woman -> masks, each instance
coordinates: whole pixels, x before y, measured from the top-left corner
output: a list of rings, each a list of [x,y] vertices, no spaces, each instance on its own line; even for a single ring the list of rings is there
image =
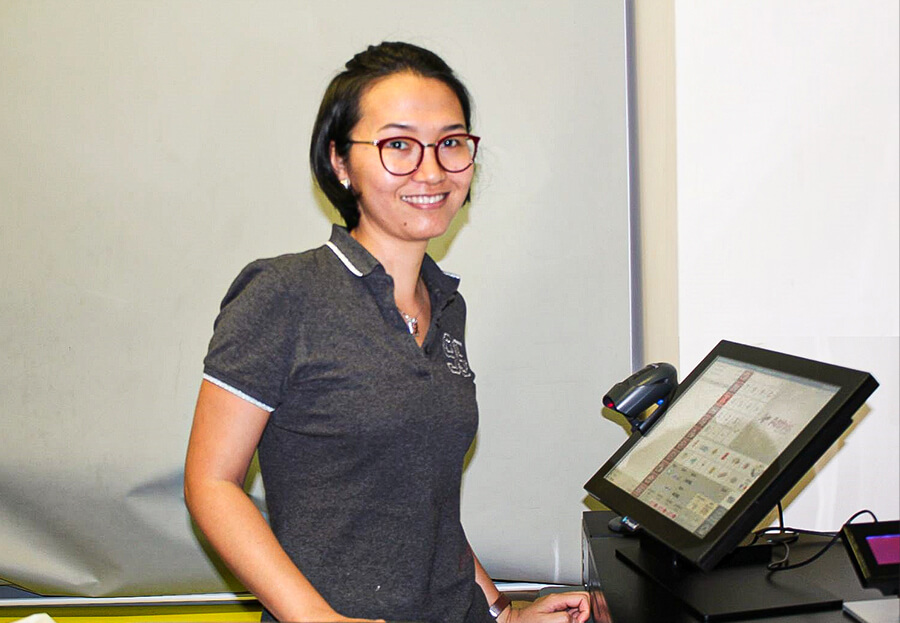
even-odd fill
[[[347,228],[334,227],[330,241],[316,250],[252,263],[238,277],[224,299],[207,356],[186,462],[185,493],[190,512],[219,554],[276,619],[288,621],[411,620],[453,623],[587,620],[587,600],[583,594],[552,595],[522,610],[510,609],[470,549],[459,520],[459,493],[463,459],[477,428],[474,376],[467,363],[464,339],[465,306],[454,277],[443,274],[425,252],[429,239],[442,235],[468,196],[479,138],[470,135],[470,105],[467,90],[442,60],[428,51],[405,43],[383,43],[355,56],[327,89],[312,133],[311,164],[319,185],[341,214]],[[272,528],[242,490],[242,484],[257,445]]]

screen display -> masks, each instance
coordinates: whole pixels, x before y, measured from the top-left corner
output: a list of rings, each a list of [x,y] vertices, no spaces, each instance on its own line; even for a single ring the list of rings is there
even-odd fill
[[[700,538],[705,536],[841,388],[725,357],[718,356],[673,404],[640,444],[632,447],[605,475],[605,479]]]
[[[896,534],[884,535],[870,536],[866,537],[866,541],[878,565],[888,565],[900,563],[900,535]]]

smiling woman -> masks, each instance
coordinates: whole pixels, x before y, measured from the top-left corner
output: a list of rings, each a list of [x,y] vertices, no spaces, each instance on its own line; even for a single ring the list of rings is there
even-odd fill
[[[624,35],[623,0],[521,0],[513,17],[507,4],[466,0],[437,17],[433,3],[409,3],[400,11],[385,10],[385,2],[346,0],[340,4],[302,2],[156,2],[4,0],[0,9],[0,153],[0,277],[5,295],[0,307],[0,427],[4,443],[0,465],[0,578],[33,593],[85,597],[203,594],[244,590],[189,520],[182,493],[185,450],[214,319],[229,285],[250,260],[318,248],[329,239],[332,222],[346,223],[308,172],[310,137],[327,86],[355,53],[383,40],[407,40],[436,52],[452,66],[474,98],[468,133],[480,136],[470,194],[445,234],[429,243],[428,253],[441,268],[459,274],[468,314],[463,336],[437,334],[434,345],[457,371],[476,375],[479,424],[466,460],[460,510],[469,543],[492,576],[512,581],[576,584],[581,574],[580,526],[584,478],[597,470],[596,456],[613,452],[620,444],[619,430],[598,414],[597,390],[630,371],[630,341]],[[395,55],[397,64],[370,63],[357,87],[405,70],[436,79],[433,69]],[[255,459],[244,487],[266,516],[266,503]],[[377,322],[399,324],[400,348],[415,347],[404,318],[393,309]],[[356,200],[333,174],[327,142],[343,134],[330,131],[321,152],[334,186],[356,208]],[[361,303],[343,290],[331,313]],[[350,132],[360,119],[358,107],[342,136],[368,139]],[[351,146],[351,160],[377,146]],[[373,57],[365,54],[350,65],[361,68]],[[350,272],[329,246],[325,249],[343,270]],[[421,335],[433,324],[416,322]],[[376,323],[360,339],[372,340]],[[542,485],[537,505],[533,483]]]
[[[398,244],[411,244],[420,250],[408,256],[414,260],[411,276],[417,278],[420,259],[429,240],[443,234],[467,197],[473,174],[473,155],[459,145],[467,144],[454,135],[468,130],[460,102],[454,92],[441,81],[406,72],[380,79],[364,93],[360,104],[361,118],[353,130],[346,156],[340,156],[333,140],[330,145],[331,163],[339,179],[347,180],[357,199],[359,222],[351,231],[352,236],[378,257],[380,253],[391,255],[399,254]],[[457,171],[451,172],[438,157],[438,150],[445,150]],[[360,144],[380,143],[379,150],[364,149]],[[451,155],[463,151],[462,166],[458,166],[459,158]],[[439,145],[440,149],[424,149],[424,144]]]
[[[347,228],[335,226],[330,241],[315,250],[251,263],[238,277],[224,299],[204,365],[204,378],[197,403],[185,470],[185,497],[192,515],[223,559],[267,609],[263,617],[294,621],[405,620],[459,623],[543,621],[562,616],[582,622],[589,617],[584,593],[552,594],[522,609],[511,609],[473,553],[460,522],[460,485],[464,459],[476,432],[478,418],[474,379],[464,346],[466,309],[455,278],[443,273],[426,253],[428,241],[444,233],[468,197],[479,138],[470,134],[470,105],[467,91],[441,59],[427,50],[404,43],[383,43],[355,56],[326,92],[313,133],[310,159],[318,182],[344,218]],[[241,488],[257,446],[270,519],[269,525]]]

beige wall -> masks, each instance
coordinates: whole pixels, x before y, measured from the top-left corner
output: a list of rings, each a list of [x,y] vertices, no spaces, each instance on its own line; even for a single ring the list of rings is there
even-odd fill
[[[660,0],[653,2],[634,2],[634,56],[636,83],[633,87],[635,98],[639,190],[640,257],[639,261],[643,298],[641,308],[643,332],[643,361],[677,361],[679,356],[678,327],[677,214],[675,77],[674,0]]]

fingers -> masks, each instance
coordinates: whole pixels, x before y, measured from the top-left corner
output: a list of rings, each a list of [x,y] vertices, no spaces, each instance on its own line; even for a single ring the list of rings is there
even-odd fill
[[[579,611],[585,611],[589,610],[589,601],[587,592],[567,592],[565,593],[551,593],[539,599],[535,603],[541,603],[542,607],[547,607],[547,612],[565,609],[571,609]]]
[[[574,623],[578,621],[582,623],[587,620],[587,617],[582,618],[577,614],[573,614],[568,611],[558,611],[549,613],[542,614],[534,620],[543,623]]]
[[[589,599],[586,592],[569,592],[567,593],[552,593],[538,599],[528,608],[540,621],[548,623],[585,623],[590,615]]]

